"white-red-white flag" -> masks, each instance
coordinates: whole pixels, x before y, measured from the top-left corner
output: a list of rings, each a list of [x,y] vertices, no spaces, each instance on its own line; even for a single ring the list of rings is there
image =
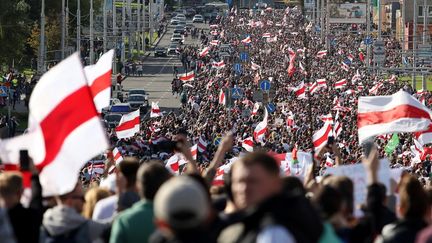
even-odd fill
[[[111,78],[112,70],[112,63],[114,52],[114,50],[111,50],[106,53],[102,55],[96,64],[90,66],[86,66],[84,69],[85,74],[92,94],[96,109],[100,114],[102,109],[110,105],[111,89],[112,82]]]
[[[268,113],[266,107],[264,110],[264,120],[257,124],[256,128],[254,130],[254,134],[253,134],[255,142],[264,143],[264,138],[267,130],[268,118]]]
[[[374,85],[370,90],[369,88],[369,93],[372,94],[377,94],[377,93],[379,90],[383,85],[383,84],[382,82],[378,82],[378,83]]]
[[[431,143],[432,143],[432,125],[429,125],[428,129],[424,131],[421,132],[417,132],[414,134],[416,138],[421,145],[425,145]]]
[[[252,37],[248,36],[244,39],[240,41],[244,44],[250,44],[251,42],[251,38]]]
[[[75,188],[80,170],[88,161],[108,148],[108,141],[94,104],[92,94],[86,79],[79,55],[75,53],[58,64],[43,75],[33,90],[29,104],[29,133],[0,142],[0,156],[4,164],[19,164],[19,151],[23,149],[28,150],[29,154],[37,168],[41,170],[40,179],[44,196],[62,195],[71,191]]]
[[[268,32],[265,33],[261,36],[264,38],[271,38],[271,34]]]
[[[327,54],[327,50],[320,50],[319,52],[318,50],[317,56],[318,58],[322,58],[326,56]]]
[[[353,85],[354,84],[358,81],[361,81],[361,76],[358,69],[357,68],[356,74],[352,77],[351,81]]]
[[[205,47],[199,54],[200,57],[205,57],[209,52],[210,47],[209,49],[209,47]]]
[[[179,79],[184,82],[193,81],[195,77],[195,75],[194,71],[189,71],[191,72],[188,72],[184,74],[179,75]]]
[[[119,148],[115,147],[112,152],[113,154],[113,159],[115,163],[115,165],[118,165],[121,161],[122,163],[123,159],[122,155],[118,149]]]
[[[150,117],[152,118],[157,117],[161,117],[162,115],[162,114],[159,107],[157,102],[152,102],[151,107]]]
[[[249,152],[253,152],[253,148],[254,144],[252,136],[247,138],[242,141],[242,146],[245,150]]]
[[[219,93],[219,100],[218,98],[219,104],[224,105],[226,105],[226,98],[225,93],[222,88]]]
[[[333,118],[331,113],[328,113],[330,114],[320,116],[319,118],[324,122],[330,122],[328,123],[333,124]]]
[[[341,62],[341,68],[346,71],[348,72],[350,68],[349,65],[344,62]]]
[[[206,140],[202,137],[204,136],[200,136],[198,142],[198,151],[201,153],[205,152],[208,144]]]
[[[333,130],[334,134],[335,138],[336,138],[341,134],[342,130],[342,123],[340,121],[336,121],[334,125],[334,132]]]
[[[326,122],[322,128],[316,132],[313,136],[313,142],[315,150],[316,151],[326,145],[329,137],[332,136],[332,127],[330,123],[328,122]]]
[[[255,115],[257,114],[260,107],[260,104],[257,102],[256,102],[253,107],[252,113],[250,114]]]
[[[407,132],[417,132],[426,130],[431,125],[431,111],[411,95],[401,90],[393,95],[385,96],[359,97],[358,104],[357,124],[359,140],[360,143],[371,137],[381,134]]]
[[[115,128],[116,134],[119,139],[132,137],[133,136],[140,131],[140,111],[139,109],[137,110],[127,114],[123,115],[118,126]]]
[[[219,45],[220,41],[218,40],[212,40],[210,43],[210,45],[216,46]]]
[[[257,70],[261,68],[260,66],[251,61],[251,69],[253,70]]]
[[[225,67],[225,65],[224,60],[222,60],[218,62],[213,62],[212,67],[213,65],[213,68],[221,69],[221,68]]]
[[[341,89],[347,85],[347,79],[342,79],[342,80],[335,82],[335,89]]]
[[[193,145],[191,148],[190,147],[192,158],[195,160],[197,160],[198,146],[198,144]]]
[[[174,174],[177,175],[181,174],[180,173],[180,166],[187,163],[186,159],[185,161],[181,154],[174,154],[174,155],[170,157],[167,161],[165,165],[166,168]]]
[[[296,91],[294,91],[297,97],[297,98],[301,99],[305,99],[306,97],[306,87],[303,81],[295,90]]]

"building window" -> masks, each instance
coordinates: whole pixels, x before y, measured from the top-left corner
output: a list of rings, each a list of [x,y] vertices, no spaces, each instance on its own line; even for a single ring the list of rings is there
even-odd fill
[[[423,15],[424,13],[423,8],[424,10],[424,6],[418,6],[418,13],[417,11],[418,17],[422,17],[425,15]],[[432,6],[427,6],[428,11],[428,15],[427,15],[430,19],[432,16]]]

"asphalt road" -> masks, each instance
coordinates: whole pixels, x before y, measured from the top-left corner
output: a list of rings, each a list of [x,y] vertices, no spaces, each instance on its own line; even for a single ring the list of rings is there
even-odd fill
[[[142,77],[129,77],[122,83],[125,90],[136,88],[144,88],[149,94],[149,101],[158,102],[162,112],[167,111],[175,110],[180,107],[180,102],[179,97],[173,96],[171,92],[171,84],[173,77],[173,65],[179,67],[181,63],[177,56],[159,57],[154,57],[153,51],[151,55],[146,58]],[[161,47],[169,47],[171,37],[174,29],[171,26],[157,45]],[[189,34],[185,41],[185,45],[199,44],[198,39],[194,40],[193,41]],[[195,26],[200,29],[209,29],[208,24],[200,24],[194,23]],[[186,22],[192,21],[190,19]]]

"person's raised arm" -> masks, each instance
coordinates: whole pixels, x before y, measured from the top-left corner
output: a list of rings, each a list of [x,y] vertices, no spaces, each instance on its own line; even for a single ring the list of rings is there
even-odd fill
[[[187,165],[187,173],[191,174],[195,174],[199,173],[199,171],[196,162],[193,158],[190,148],[190,144],[187,140],[186,136],[182,134],[178,134],[176,137],[177,142],[177,146],[176,146],[179,151],[184,157],[184,159],[188,162]]]
[[[203,176],[210,185],[212,182],[216,173],[217,168],[220,167],[223,161],[226,152],[230,151],[232,149],[233,145],[233,134],[232,132],[228,132],[223,138],[211,162],[208,168],[204,174]]]

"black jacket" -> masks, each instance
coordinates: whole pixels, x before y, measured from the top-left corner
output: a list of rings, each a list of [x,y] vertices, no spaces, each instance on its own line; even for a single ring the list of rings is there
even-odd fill
[[[388,225],[383,229],[382,234],[382,238],[377,242],[386,243],[412,242],[415,242],[418,231],[419,232],[426,227],[427,227],[427,223],[420,219],[404,219],[398,221],[395,223]]]

